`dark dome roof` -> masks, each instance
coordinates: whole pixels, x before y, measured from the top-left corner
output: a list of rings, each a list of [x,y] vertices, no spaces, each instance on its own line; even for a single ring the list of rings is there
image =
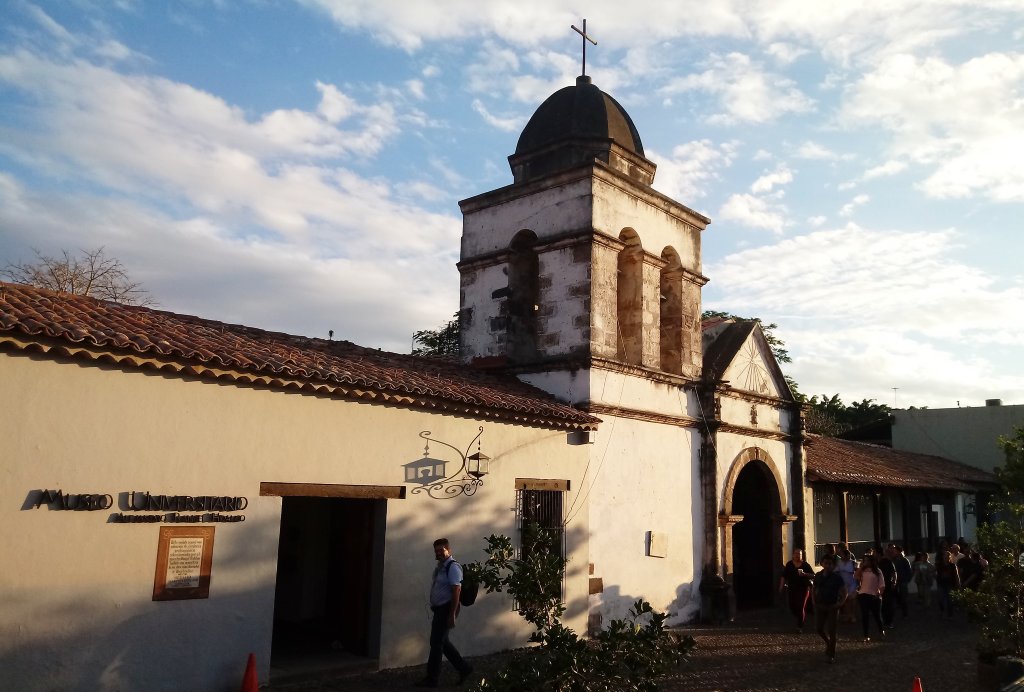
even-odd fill
[[[516,150],[516,155],[526,154],[561,141],[573,139],[610,139],[620,146],[640,156],[644,155],[640,137],[630,117],[620,104],[593,84],[588,76],[577,77],[576,85],[563,88],[551,95],[537,110],[531,118],[520,136]]]

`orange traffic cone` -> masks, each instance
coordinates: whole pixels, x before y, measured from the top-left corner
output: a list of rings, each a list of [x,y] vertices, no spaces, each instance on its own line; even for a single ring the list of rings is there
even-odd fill
[[[911,692],[923,692],[923,689],[920,677],[915,676]]]
[[[254,653],[249,653],[247,664],[240,691],[241,692],[258,692],[258,678],[256,670],[256,661]]]

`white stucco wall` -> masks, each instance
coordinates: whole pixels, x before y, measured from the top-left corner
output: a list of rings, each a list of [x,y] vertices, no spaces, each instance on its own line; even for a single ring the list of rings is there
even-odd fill
[[[594,445],[587,485],[591,487],[591,525],[590,552],[596,575],[603,580],[603,592],[591,598],[606,625],[610,619],[624,617],[637,598],[647,599],[656,609],[673,613],[671,623],[690,621],[699,608],[699,598],[694,581],[698,576],[701,546],[696,538],[702,531],[700,487],[696,472],[700,438],[694,429],[630,419],[605,416],[601,431]],[[665,548],[663,556],[648,555],[649,531],[659,534]]]
[[[637,598],[645,598],[657,609],[673,613],[673,624],[692,619],[700,606],[694,580],[699,578],[703,528],[699,465],[700,431],[679,423],[640,420],[601,413],[602,423],[589,450],[590,460],[582,491],[590,494],[590,554],[595,578],[601,578],[604,591],[591,597],[592,612],[601,615],[604,625],[611,619],[624,617]],[[694,394],[683,388],[609,370],[591,370],[523,375],[523,379],[574,402],[588,393],[593,403],[676,417],[697,417]],[[663,538],[668,548],[664,557],[648,556],[648,543],[652,530]]]
[[[483,424],[483,451],[492,457],[492,472],[475,496],[435,501],[422,494],[387,502],[380,665],[386,667],[424,662],[429,626],[424,600],[433,563],[431,539],[447,534],[461,562],[482,557],[483,537],[493,532],[515,536],[514,483],[516,477],[566,479],[572,483],[565,505],[576,501],[587,459],[586,448],[568,445],[565,433],[297,394],[261,390],[0,353],[0,439],[4,440],[0,493],[4,531],[0,547],[0,687],[21,690],[221,690],[238,688],[249,652],[256,654],[263,683],[269,667],[281,498],[259,496],[260,482],[280,482],[394,486],[403,484],[403,464],[422,457],[421,430],[431,430],[434,438],[466,446]],[[73,493],[117,493],[135,491],[168,494],[246,496],[249,502],[244,523],[217,524],[209,599],[152,602],[158,525],[108,523],[113,511],[59,511],[28,504],[35,490],[58,488]],[[463,616],[453,638],[469,656],[523,644],[530,630],[501,595],[483,595]],[[569,625],[583,632],[587,618],[588,511],[582,511],[569,529],[570,563],[566,582]],[[452,460],[454,455],[433,444],[430,456]]]

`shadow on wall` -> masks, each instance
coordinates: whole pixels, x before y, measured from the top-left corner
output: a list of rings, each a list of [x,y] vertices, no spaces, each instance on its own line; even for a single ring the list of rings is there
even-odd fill
[[[249,652],[268,657],[273,605],[274,552],[254,560],[252,545],[277,545],[277,523],[271,519],[245,522],[248,540],[215,543],[214,566],[209,599],[151,602],[152,581],[138,584],[138,590],[122,594],[124,600],[100,599],[84,584],[76,595],[47,602],[37,592],[3,593],[5,613],[0,640],[0,678],[12,689],[27,692],[53,689],[82,691],[142,689],[176,691],[184,689],[233,689],[240,682]],[[240,591],[228,592],[223,585],[246,581],[246,573],[269,573],[270,578]],[[53,569],[67,571],[67,583],[75,583],[75,565],[61,565],[55,556]]]
[[[404,666],[426,661],[430,622],[429,587],[435,561],[433,556],[432,539],[443,536],[450,540],[454,557],[461,563],[486,560],[486,537],[492,534],[507,534],[517,546],[519,538],[514,507],[499,509],[472,502],[470,497],[466,503],[455,500],[423,500],[432,504],[422,506],[437,512],[434,535],[424,536],[422,530],[412,533],[389,523],[389,569],[394,574],[422,575],[419,582],[422,586],[396,595],[398,603],[390,603],[391,607],[424,614],[414,621],[416,627],[393,632],[401,661],[380,660],[382,667]],[[462,610],[451,640],[464,655],[475,655],[525,646],[533,629],[513,608],[513,601],[507,593],[486,593],[482,589],[475,604]],[[569,602],[563,621],[576,622],[579,634],[585,634],[588,598],[585,590]],[[588,568],[587,555],[584,550],[581,556],[570,561],[566,568],[570,579],[586,588]],[[565,539],[567,545],[586,545],[586,532],[580,528],[567,528]],[[478,492],[486,492],[486,485]]]
[[[152,602],[152,571],[115,597],[84,582],[74,591],[75,569],[53,557],[53,570],[66,570],[64,596],[58,600],[30,590],[3,590],[4,618],[0,625],[0,681],[19,691],[69,690],[82,691],[143,689],[161,691],[236,689],[242,677],[249,652],[256,654],[261,681],[266,681],[273,628],[279,518],[275,515],[218,527],[209,599]],[[426,660],[429,631],[428,594],[434,561],[432,542],[438,536],[448,536],[460,563],[484,559],[485,536],[500,532],[518,540],[514,508],[496,508],[494,502],[480,502],[471,497],[460,500],[434,500],[422,495],[392,514],[389,510],[384,582],[387,612],[402,614],[382,621],[381,633],[406,665]],[[464,610],[452,640],[469,655],[526,645],[533,628],[514,611],[508,594],[481,594],[475,605]],[[587,584],[586,531],[569,528],[566,543],[585,547],[567,567],[576,583]],[[585,591],[569,604],[565,619],[586,622],[587,598]],[[127,530],[152,530],[153,545],[158,541],[154,526],[136,526]],[[227,531],[243,530],[226,540]],[[479,493],[498,491],[485,485]],[[422,588],[408,588],[409,584],[422,583]],[[420,519],[428,512],[429,523]]]
[[[677,586],[676,596],[667,609],[655,603],[650,603],[656,611],[667,612],[669,618],[667,622],[668,626],[679,626],[690,623],[699,615],[700,597],[693,582]],[[627,619],[629,610],[637,600],[646,599],[644,595],[633,595],[623,593],[618,585],[606,586],[601,595],[602,603],[615,603],[610,619]],[[607,629],[610,623],[609,618],[604,618],[601,624],[602,629]]]

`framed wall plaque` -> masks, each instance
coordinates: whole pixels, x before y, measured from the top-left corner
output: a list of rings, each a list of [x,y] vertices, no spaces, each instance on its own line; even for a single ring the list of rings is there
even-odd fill
[[[209,598],[215,527],[197,526],[178,527],[161,525],[160,529],[153,596],[154,601]]]

